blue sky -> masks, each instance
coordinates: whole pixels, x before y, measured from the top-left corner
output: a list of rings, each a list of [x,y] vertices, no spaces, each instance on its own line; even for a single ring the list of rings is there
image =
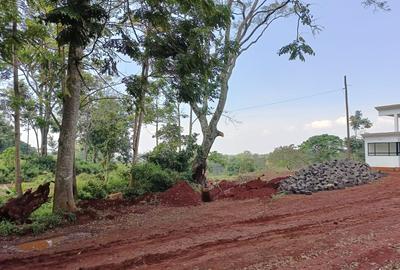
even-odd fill
[[[317,55],[307,58],[306,62],[288,61],[286,56],[279,56],[275,53],[282,46],[293,40],[295,33],[295,22],[288,20],[275,24],[259,43],[239,59],[230,83],[230,93],[226,108],[228,110],[276,102],[330,90],[338,90],[337,92],[301,100],[233,113],[234,118],[242,123],[234,127],[223,125],[229,132],[225,131],[226,138],[217,140],[214,149],[222,152],[235,153],[248,149],[253,152],[267,152],[280,145],[297,144],[314,134],[330,133],[344,137],[346,129],[343,120],[344,113],[343,84],[343,77],[346,73],[348,79],[351,111],[359,109],[374,122],[374,127],[370,131],[391,131],[393,125],[390,119],[379,119],[373,106],[400,103],[399,85],[400,57],[399,43],[400,39],[400,1],[390,1],[391,12],[376,11],[364,8],[358,0],[326,0],[324,1],[315,1],[312,8],[317,23],[323,27],[323,31],[314,37],[306,28],[302,34],[312,46]]]
[[[292,19],[283,20],[272,26],[258,43],[239,58],[230,82],[230,90],[226,107],[226,111],[266,104],[307,96],[326,91],[337,90],[331,93],[310,98],[247,110],[228,113],[238,122],[234,124],[222,119],[218,128],[225,133],[225,138],[217,138],[212,149],[225,153],[237,153],[247,150],[258,153],[266,153],[281,145],[299,144],[310,136],[327,133],[344,137],[346,133],[344,118],[343,76],[347,75],[348,79],[351,111],[360,110],[373,121],[374,127],[369,131],[393,131],[392,119],[378,118],[374,106],[400,103],[400,48],[400,0],[388,0],[392,11],[386,12],[364,8],[361,4],[361,0],[314,0],[312,8],[316,21],[324,30],[314,37],[307,28],[302,33],[317,55],[307,57],[306,62],[289,61],[287,56],[278,56],[277,51],[296,37],[296,22]],[[140,150],[145,153],[154,147],[154,127],[145,125],[142,135]],[[132,74],[137,71],[135,65],[121,65],[122,71],[126,74]],[[187,128],[187,118],[182,124]],[[195,129],[200,133],[198,122]]]
[[[381,131],[392,131],[393,127],[392,119],[378,118],[374,106],[400,103],[400,52],[399,48],[400,36],[400,1],[390,0],[391,12],[385,12],[364,8],[358,0],[323,0],[313,2],[312,10],[317,23],[323,27],[323,31],[314,37],[307,28],[302,33],[317,55],[308,57],[305,62],[289,61],[287,56],[277,56],[278,49],[292,41],[295,36],[295,20],[289,19],[274,24],[258,44],[240,57],[231,78],[229,95],[226,107],[227,111],[248,107],[272,103],[332,90],[336,92],[309,98],[248,110],[233,112],[228,114],[240,123],[235,124],[222,120],[219,127],[225,134],[225,138],[217,138],[212,149],[225,153],[236,153],[248,150],[258,153],[266,153],[281,145],[299,144],[310,136],[327,133],[344,137],[346,133],[344,118],[343,76],[347,75],[348,80],[351,112],[360,110],[373,121],[374,127],[368,132]],[[145,127],[141,147],[142,151],[150,150],[155,142],[151,135],[153,131],[152,127]]]
[[[276,52],[282,46],[293,40],[295,33],[295,22],[289,19],[274,25],[258,44],[239,59],[230,82],[230,93],[226,107],[228,111],[240,108],[271,103],[331,90],[339,91],[306,99],[269,106],[252,110],[233,112],[232,116],[241,123],[234,126],[224,123],[220,125],[226,136],[217,140],[213,149],[227,153],[236,153],[245,150],[262,153],[267,152],[280,145],[299,144],[310,136],[318,134],[329,133],[344,137],[346,130],[343,120],[344,112],[343,83],[343,75],[347,75],[348,79],[351,111],[359,109],[374,122],[374,126],[370,131],[390,131],[393,127],[391,120],[378,118],[374,107],[380,105],[400,103],[400,93],[399,89],[400,53],[399,47],[400,37],[400,1],[389,1],[392,10],[388,12],[376,11],[364,8],[357,0],[326,0],[314,2],[312,9],[317,22],[324,30],[314,37],[306,28],[302,34],[312,46],[317,55],[307,58],[306,62],[288,61],[286,56],[278,56]]]

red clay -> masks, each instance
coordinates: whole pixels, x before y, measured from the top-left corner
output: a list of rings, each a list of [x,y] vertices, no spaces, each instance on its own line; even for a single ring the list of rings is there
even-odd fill
[[[127,205],[120,208],[120,213],[112,220],[102,217],[112,214],[113,210],[99,210],[99,219],[87,224],[72,226],[49,232],[36,238],[29,236],[18,238],[4,238],[0,242],[0,269],[154,269],[215,269],[244,269],[248,270],[263,269],[361,269],[400,269],[400,174],[392,173],[380,181],[371,184],[339,190],[316,193],[310,196],[304,195],[291,195],[269,199],[233,200],[222,200],[202,204],[195,207],[174,207],[139,205]],[[15,249],[15,245],[34,240],[54,238],[63,239],[48,249],[37,251],[22,252]]]
[[[181,207],[182,206],[192,206],[199,205],[201,202],[200,194],[194,191],[188,183],[184,181],[180,181],[172,187],[166,191],[158,195],[158,198],[161,204],[169,206]]]
[[[214,200],[226,199],[227,198],[235,200],[239,200],[255,198],[269,198],[276,193],[279,186],[279,182],[287,177],[278,177],[271,180],[267,182],[260,179],[260,178],[243,183],[236,182],[222,181],[217,185],[210,191],[211,198]]]

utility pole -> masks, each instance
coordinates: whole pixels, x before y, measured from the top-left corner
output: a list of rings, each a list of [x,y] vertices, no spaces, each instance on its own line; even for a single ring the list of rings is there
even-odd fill
[[[351,156],[351,152],[350,135],[350,128],[349,113],[348,96],[347,79],[345,74],[344,79],[344,83],[345,89],[344,87],[345,93],[345,98],[346,116],[347,136],[347,156],[350,160]]]

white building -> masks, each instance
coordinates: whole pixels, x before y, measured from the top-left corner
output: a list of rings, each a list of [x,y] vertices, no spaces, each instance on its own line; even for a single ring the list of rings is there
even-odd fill
[[[365,133],[362,135],[365,141],[365,151],[366,163],[372,167],[393,168],[400,168],[400,137],[399,126],[400,104],[393,105],[381,106],[375,108],[379,112],[379,116],[389,116],[394,118],[394,132],[374,133]]]

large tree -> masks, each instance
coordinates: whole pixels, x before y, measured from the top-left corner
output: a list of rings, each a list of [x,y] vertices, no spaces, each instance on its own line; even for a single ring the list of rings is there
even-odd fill
[[[62,95],[62,119],[60,131],[55,179],[55,185],[53,207],[53,211],[57,212],[62,211],[70,212],[76,210],[73,191],[75,148],[75,141],[80,102],[81,91],[83,87],[82,72],[82,61],[85,56],[83,51],[86,47],[94,38],[98,38],[102,33],[104,22],[108,16],[103,7],[98,3],[91,4],[88,0],[70,0],[66,1],[62,1],[61,5],[47,14],[46,21],[54,23],[60,24],[64,27],[59,33],[57,39],[60,45],[68,44],[68,50],[67,74],[66,87]]]
[[[175,67],[176,80],[173,82],[178,86],[181,98],[190,104],[200,123],[203,139],[200,149],[193,163],[193,179],[200,183],[205,183],[206,161],[211,148],[216,138],[224,134],[218,128],[218,124],[223,114],[229,90],[229,82],[238,58],[260,41],[268,29],[281,20],[293,16],[297,19],[294,28],[296,34],[293,41],[279,50],[279,55],[288,54],[290,60],[298,59],[305,61],[305,55],[314,55],[314,52],[301,35],[300,27],[308,27],[313,33],[321,30],[315,23],[310,9],[311,4],[306,1],[296,0],[262,1],[257,0],[249,1],[226,0],[222,2],[230,16],[224,28],[217,31],[213,31],[204,27],[204,23],[210,18],[205,19],[198,13],[195,21],[188,28],[182,27],[176,27],[176,39],[185,38],[182,43],[187,46],[179,46],[171,58],[170,65]],[[361,2],[368,6],[373,5],[377,8],[387,9],[386,1],[367,0]]]

